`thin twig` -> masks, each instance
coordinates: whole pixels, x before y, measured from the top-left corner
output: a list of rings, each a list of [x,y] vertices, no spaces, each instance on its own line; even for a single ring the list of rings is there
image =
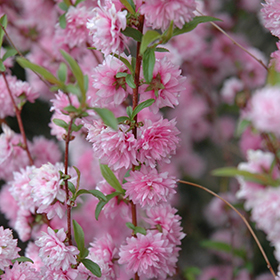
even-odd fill
[[[222,33],[227,37],[236,45],[244,51],[259,63],[268,71],[268,68],[263,62],[250,52],[244,47],[241,45],[233,38],[224,30],[216,24],[214,22],[210,21],[210,25],[211,24]],[[196,10],[200,15],[205,16],[203,13],[196,9]]]
[[[276,276],[275,273],[265,253],[263,248],[260,243],[258,239],[250,225],[244,216],[231,204],[226,200],[214,192],[205,187],[202,186],[191,182],[180,180],[177,182],[184,184],[193,186],[201,189],[207,192],[220,199],[227,205],[237,213],[241,218],[247,227],[253,237],[265,260],[267,264],[267,266],[274,278],[275,280]]]

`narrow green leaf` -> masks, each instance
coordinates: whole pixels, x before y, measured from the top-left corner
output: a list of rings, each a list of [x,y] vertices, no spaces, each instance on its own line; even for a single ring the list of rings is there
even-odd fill
[[[72,84],[68,84],[66,87],[66,92],[70,92],[78,96],[79,98],[81,95],[81,94],[80,90],[77,86]]]
[[[101,277],[102,276],[100,267],[96,263],[89,259],[82,259],[81,261],[88,270],[94,275],[98,277]]]
[[[72,105],[69,105],[65,107],[64,106],[63,110],[68,112],[71,113],[69,112],[77,113],[78,111],[78,109]]]
[[[162,36],[162,44],[166,44],[172,37],[173,33],[173,22],[172,20],[168,28],[164,33]]]
[[[150,106],[154,103],[155,100],[153,99],[149,99],[137,105],[135,109],[134,109],[132,114],[132,118],[133,120],[135,116],[143,109]]]
[[[230,177],[242,176],[245,180],[255,182],[260,184],[265,185],[276,187],[280,186],[280,181],[272,179],[270,175],[269,174],[259,173],[252,173],[244,170],[240,170],[234,167],[224,167],[226,168],[221,168],[213,170],[211,174],[215,176]]]
[[[219,19],[214,17],[206,16],[198,16],[194,18],[193,19],[193,20],[189,22],[185,23],[185,25],[181,28],[183,29],[175,28],[173,31],[173,37],[181,34],[189,32],[196,28],[197,25],[201,23],[209,22],[214,21],[222,21]]]
[[[132,73],[134,73],[134,67],[133,69],[129,61],[125,58],[116,54],[114,54],[114,57],[118,58],[118,59],[124,63],[130,71]]]
[[[117,118],[118,123],[122,123],[130,119],[128,118],[130,117],[124,116]]]
[[[77,132],[84,126],[82,124],[78,125],[77,125],[73,123],[71,127],[71,130]]]
[[[127,114],[130,120],[133,120],[132,115],[132,107],[130,106],[129,105],[126,109]]]
[[[132,88],[132,89],[136,88],[136,85],[135,85],[133,76],[130,74],[128,74],[125,79],[128,86]]]
[[[140,50],[140,54],[143,55],[147,48],[149,44],[153,42],[161,37],[161,33],[160,35],[157,31],[152,30],[148,30],[143,36],[142,38]]]
[[[142,36],[142,33],[140,31],[134,28],[130,27],[126,27],[126,29],[121,32],[125,35],[125,36],[133,38],[135,41],[140,42],[141,42],[143,34]]]
[[[7,19],[7,15],[5,14],[0,18],[0,22],[2,26],[0,29],[0,47],[1,47],[3,42],[3,38],[5,34],[4,30],[2,28],[3,26],[6,30],[8,21]]]
[[[116,78],[120,78],[125,77],[129,74],[125,72],[119,72],[116,74]]]
[[[135,11],[129,2],[130,1],[124,0],[120,0],[120,1],[126,8],[131,14],[135,14]]]
[[[90,194],[94,196],[100,200],[102,200],[106,202],[107,202],[107,198],[106,197],[103,193],[98,190],[91,190],[81,189],[77,192],[76,197],[77,197],[83,194]]]
[[[17,57],[16,60],[23,68],[27,68],[39,74],[46,80],[52,84],[59,85],[57,86],[62,87],[63,85],[64,84],[60,81],[51,73],[46,69],[36,64],[32,63],[26,59],[21,57]]]
[[[89,252],[90,251],[86,248],[85,247],[82,253],[80,253],[80,259],[84,259],[88,256]]]
[[[84,0],[76,0],[75,5],[74,3],[75,8],[79,3],[86,1]]]
[[[280,72],[276,71],[275,67],[275,63],[274,60],[268,70],[267,79],[267,84],[271,85],[272,86],[279,85],[280,83]]]
[[[12,260],[13,265],[16,261],[20,263],[21,262],[29,262],[34,263],[33,260],[30,259],[30,258],[23,256],[16,258]]]
[[[3,63],[8,57],[11,57],[17,54],[17,51],[14,49],[8,49],[4,55],[3,55],[2,59]]]
[[[62,50],[60,50],[61,53],[64,58],[68,63],[71,69],[73,74],[75,77],[81,92],[82,96],[82,102],[83,104],[86,100],[86,93],[84,83],[84,76],[81,69],[75,59],[70,56],[69,54]]]
[[[61,64],[60,62],[59,70],[58,68],[57,75],[60,81],[64,83],[66,81],[67,75],[67,66],[66,64],[62,62]]]
[[[73,193],[71,194],[75,194],[76,190],[76,189],[73,183],[69,181],[68,182],[68,189]]]
[[[65,13],[60,16],[59,17],[59,24],[62,29],[65,29],[67,24],[66,19],[66,13]]]
[[[118,129],[118,122],[113,113],[109,110],[105,108],[100,108],[94,107],[93,109],[101,118],[105,125],[106,125],[117,131]]]
[[[145,52],[143,58],[143,71],[144,77],[147,83],[149,83],[152,81],[153,77],[153,73],[155,62],[155,49],[153,48],[148,48]]]
[[[3,63],[1,59],[0,62],[0,72],[4,72],[6,69],[6,68]]]
[[[73,219],[73,223],[74,237],[78,248],[81,254],[83,253],[81,252],[83,252],[85,248],[84,241],[84,232],[81,226]]]
[[[101,211],[106,204],[107,202],[102,200],[100,201],[99,201],[96,207],[95,212],[95,217],[97,221],[99,217],[99,216],[101,212]]]
[[[133,9],[135,11],[136,11],[136,7],[134,1],[135,0],[127,0]]]
[[[84,75],[84,86],[86,93],[88,90],[88,86],[89,80],[88,75]]]
[[[126,225],[129,229],[134,230],[135,228],[135,227],[131,222],[127,222]]]
[[[58,119],[54,118],[56,119],[53,119],[53,121],[56,125],[61,127],[67,130],[68,130],[68,126],[69,126],[64,120]]]
[[[146,235],[147,234],[146,229],[142,227],[136,226],[134,230],[135,235],[137,233],[143,234],[141,235]]]
[[[125,192],[120,183],[113,172],[112,171],[108,166],[109,165],[101,164],[100,163],[100,168],[102,175],[104,178],[108,183],[110,185],[117,191],[121,193],[123,193]]]
[[[160,47],[156,47],[155,51],[160,52],[169,52],[169,50],[165,48]]]
[[[63,2],[62,2],[58,4],[59,8],[64,11],[68,11],[68,5],[67,5]]]
[[[237,126],[236,133],[234,134],[238,137],[240,137],[242,134],[251,123],[251,122],[245,119],[241,120],[240,120]]]

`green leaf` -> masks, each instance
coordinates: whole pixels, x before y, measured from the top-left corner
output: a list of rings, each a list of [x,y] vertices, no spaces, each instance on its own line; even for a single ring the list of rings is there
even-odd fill
[[[128,118],[130,117],[124,116],[117,118],[118,123],[122,123],[130,119]]]
[[[120,1],[126,8],[131,14],[135,14],[135,5],[133,10],[133,8],[129,1],[127,0],[120,0]]]
[[[125,72],[119,72],[116,74],[116,78],[120,78],[125,77],[129,74]]]
[[[71,69],[73,74],[75,77],[81,92],[82,98],[82,102],[83,104],[86,100],[86,93],[84,83],[84,76],[81,69],[75,59],[70,56],[69,54],[62,50],[60,50],[61,53],[64,58],[68,63]]]
[[[142,227],[136,226],[134,230],[135,235],[137,233],[143,234],[141,235],[146,235],[147,234],[146,229]]]
[[[107,202],[107,198],[106,197],[103,193],[98,190],[91,190],[81,189],[77,192],[76,197],[77,197],[83,194],[90,194],[94,196],[100,200],[102,200],[106,202]]]
[[[162,36],[162,44],[166,44],[172,37],[173,33],[173,22],[172,20],[168,28],[164,33]]]
[[[100,267],[96,263],[89,259],[82,259],[81,261],[88,270],[94,275],[98,277],[101,277],[102,276]]]
[[[135,85],[133,76],[130,74],[128,74],[125,79],[128,86],[132,88],[132,89],[136,88],[136,85]]]
[[[189,22],[185,23],[185,25],[181,28],[183,29],[175,28],[173,31],[173,37],[181,34],[189,32],[196,28],[197,25],[201,23],[209,22],[214,21],[222,21],[219,19],[214,17],[206,16],[198,16],[194,18],[193,19],[193,20]]]
[[[197,279],[196,275],[197,277],[201,272],[201,270],[197,267],[189,267],[185,269],[183,273],[186,280],[195,280]]]
[[[94,107],[93,109],[101,118],[105,125],[106,125],[117,131],[118,129],[118,122],[113,113],[109,110],[105,108],[100,108]]]
[[[86,93],[88,90],[88,86],[89,80],[88,75],[84,75],[84,86]]]
[[[66,19],[66,13],[65,13],[60,16],[59,17],[59,24],[62,29],[65,29],[67,24]]]
[[[65,87],[66,92],[70,92],[78,96],[78,98],[81,94],[80,90],[77,86],[72,84],[70,84],[66,85],[66,89]]]
[[[251,123],[251,122],[245,119],[241,120],[240,120],[237,126],[236,133],[235,132],[236,137],[240,137],[242,134]]]
[[[65,107],[64,106],[63,110],[68,112],[71,113],[72,112],[73,113],[77,113],[78,111],[78,109],[72,105],[69,105]]]
[[[53,121],[56,125],[61,127],[67,130],[68,130],[68,126],[69,126],[64,120],[58,119],[54,118],[56,119],[53,119]]]
[[[106,196],[106,201],[100,200],[96,207],[95,212],[95,217],[97,221],[99,216],[101,212],[101,211],[106,204],[113,198],[121,194],[120,192],[114,192]]]
[[[23,256],[16,258],[12,260],[13,265],[16,261],[19,262],[29,262],[34,263],[33,260],[30,259],[30,258]]]
[[[81,124],[77,126],[77,125],[73,123],[71,127],[71,130],[77,132],[84,126]]]
[[[116,54],[114,54],[114,57],[118,58],[118,59],[124,63],[130,71],[132,73],[134,73],[134,70],[131,65],[129,61],[125,58]]]
[[[64,11],[68,11],[68,7],[69,9],[68,5],[67,5],[63,2],[62,2],[58,4],[59,8]]]
[[[142,33],[140,31],[134,28],[130,27],[126,27],[126,29],[121,32],[125,35],[125,36],[133,38],[135,41],[140,42],[141,42],[143,34],[142,36]]]
[[[126,109],[127,114],[130,120],[133,120],[132,115],[132,107],[130,106],[129,105]]]
[[[1,59],[0,62],[0,71],[3,72],[7,69],[6,68],[3,63]]]
[[[73,219],[73,223],[74,237],[78,248],[80,252],[80,254],[84,254],[83,253],[85,249],[84,240],[84,232],[81,226]]]
[[[130,222],[126,222],[126,225],[129,229],[134,230],[135,228],[134,224],[133,224]]]
[[[169,52],[169,50],[165,48],[160,47],[156,47],[155,51],[160,52]]]
[[[152,81],[153,77],[153,73],[155,62],[155,49],[153,48],[148,48],[145,52],[143,58],[143,71],[144,77],[147,83],[149,83]]]
[[[142,38],[140,50],[140,54],[143,55],[147,48],[149,44],[153,42],[161,37],[161,33],[160,35],[157,31],[152,30],[148,30],[143,36]]]
[[[8,49],[3,56],[2,59],[3,63],[8,57],[11,57],[17,54],[17,51],[14,49]]]
[[[230,177],[242,176],[245,180],[255,182],[263,185],[277,187],[280,185],[280,181],[272,179],[270,175],[263,173],[252,173],[244,170],[240,170],[234,167],[224,167],[226,168],[221,168],[213,170],[211,174],[215,176]]]
[[[67,75],[67,66],[66,64],[62,62],[61,64],[60,62],[59,70],[58,68],[57,75],[60,81],[64,83],[66,81]]]
[[[154,99],[149,99],[137,105],[133,111],[131,119],[135,119],[133,118],[142,110],[147,107],[151,106],[155,101]]]
[[[74,3],[75,8],[79,3],[86,1],[84,0],[76,0],[75,5]]]
[[[275,66],[275,61],[272,61],[272,63],[268,70],[267,79],[267,84],[272,85],[272,86],[279,85],[280,83],[280,72],[276,71]]]
[[[76,191],[76,189],[73,183],[69,181],[68,182],[68,188],[74,195]]]
[[[100,163],[100,168],[102,175],[104,178],[108,183],[111,186],[118,192],[123,193],[125,192],[120,183],[113,172],[112,171],[108,166],[109,165],[101,164]]]
[[[51,73],[46,69],[36,64],[32,63],[28,60],[24,58],[20,57],[17,57],[16,60],[23,68],[27,68],[39,74],[46,80],[52,84],[59,85],[57,86],[62,87],[63,85],[64,84],[60,81]]]
[[[5,14],[0,18],[0,22],[2,26],[3,26],[6,30],[8,21],[7,19],[7,15]],[[3,30],[1,26],[0,33],[0,47],[1,47],[3,42],[3,38],[5,34],[4,30]]]

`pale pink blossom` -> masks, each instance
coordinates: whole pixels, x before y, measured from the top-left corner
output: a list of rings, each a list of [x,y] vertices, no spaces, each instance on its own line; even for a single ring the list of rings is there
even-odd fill
[[[22,209],[19,210],[17,216],[15,223],[14,229],[15,229],[21,241],[25,242],[29,240],[31,237],[32,230],[31,225],[34,224],[35,220],[34,215],[29,211],[22,208]]]
[[[87,140],[92,143],[93,151],[95,156],[100,159],[102,164],[106,164],[115,171],[124,167],[128,169],[133,165],[131,164],[137,165],[136,156],[136,140],[132,132],[125,132],[130,128],[124,125],[120,125],[118,131],[114,131],[111,127],[103,128],[97,127],[93,125],[85,125],[89,132],[88,133]]]
[[[90,35],[93,35],[92,39],[94,47],[101,50],[105,55],[112,53],[121,53],[124,49],[125,45],[127,41],[126,37],[121,33],[121,30],[125,30],[126,26],[126,19],[127,11],[117,11],[115,5],[107,0],[106,7],[101,7],[99,1],[99,7],[94,8],[93,13],[93,17],[88,21],[87,26],[90,32]]]
[[[148,278],[162,278],[166,279],[167,275],[172,276],[174,272],[174,268],[176,261],[172,254],[173,250],[173,246],[169,242],[162,234],[154,231],[149,231],[146,235],[142,235],[137,232],[137,238],[133,237],[126,238],[126,245],[121,245],[119,256],[120,254],[119,264],[125,264],[125,270],[132,271],[140,276],[145,276]],[[173,266],[171,265],[171,259]]]
[[[152,207],[162,202],[167,202],[176,191],[174,189],[176,186],[176,179],[172,176],[168,176],[168,172],[160,173],[155,169],[150,168],[143,165],[139,171],[130,172],[130,176],[126,178],[127,182],[123,186],[124,189],[126,189],[126,197],[132,200],[135,204],[139,204],[142,208],[147,206]]]
[[[40,257],[39,256],[39,249],[41,249],[37,246],[36,246],[34,242],[29,242],[25,250],[25,256],[31,259],[32,259],[33,263],[34,263],[33,266],[37,271],[40,271],[40,268],[43,267],[44,267],[44,265]]]
[[[275,63],[275,68],[279,73],[280,71],[280,42],[276,42],[277,50],[275,52],[271,53],[271,56],[272,60],[270,64]]]
[[[262,3],[263,7],[261,10],[261,14],[263,18],[263,23],[264,25],[273,35],[278,37],[279,39],[280,37],[280,1],[278,0],[266,0],[264,4],[263,5]]]
[[[186,236],[182,231],[183,229],[180,224],[181,217],[175,213],[178,211],[174,208],[173,208],[168,204],[164,204],[154,207],[150,207],[152,208],[147,209],[146,214],[147,212],[147,218],[145,219],[151,226],[152,227],[156,227],[169,241],[171,243],[175,245],[181,245],[181,240]]]
[[[60,229],[56,234],[49,226],[47,232],[48,233],[42,232],[42,236],[34,243],[40,248],[39,255],[43,262],[49,269],[54,270],[58,270],[67,271],[72,264],[76,264],[76,257],[79,253],[79,251],[76,247],[72,246],[66,246],[64,243],[66,236],[64,229]]]
[[[278,136],[280,136],[280,112],[279,108],[280,104],[280,91],[279,87],[267,86],[263,88],[256,91],[250,101],[248,111],[246,114],[246,118],[252,121],[253,126],[261,132],[274,133]]]
[[[55,166],[49,163],[43,165],[39,168],[34,169],[30,177],[30,181],[29,183],[32,188],[31,195],[33,200],[39,208],[37,209],[37,213],[47,213],[49,219],[55,216],[55,214],[62,218],[64,210],[61,204],[65,202],[66,196],[65,190],[62,188],[62,184],[63,180],[61,179],[59,171],[64,169],[62,163],[57,163]]]
[[[140,133],[140,137],[137,144],[137,150],[139,150],[138,156],[138,160],[143,163],[153,168],[156,166],[156,161],[162,160],[169,163],[171,155],[175,153],[177,147],[180,139],[176,136],[181,132],[175,127],[176,123],[175,119],[169,121],[166,119],[161,119],[158,121],[153,123],[146,119],[144,126],[139,129]]]
[[[120,105],[124,100],[128,94],[132,94],[132,89],[126,84],[125,77],[116,78],[116,74],[120,72],[128,73],[127,67],[118,59],[114,57],[109,55],[104,59],[103,64],[94,68],[92,77],[93,79],[93,87],[98,91],[96,92],[97,98],[95,102],[98,106],[105,107],[109,105]]]
[[[64,108],[70,105],[75,106],[73,107],[79,108],[80,104],[80,103],[77,96],[73,94],[70,93],[66,94],[60,90],[59,89],[57,94],[55,94],[55,99],[51,99],[52,107],[51,105],[50,111],[59,111],[62,113],[67,114],[67,111],[64,110]]]
[[[242,91],[244,87],[244,85],[242,81],[234,77],[233,77],[231,78],[230,78],[225,81],[221,90],[221,95],[224,102],[230,104],[230,105],[234,104],[235,98],[237,94],[237,93]]]
[[[0,269],[3,270],[7,267],[8,267],[12,264],[11,260],[12,260],[19,257],[18,251],[21,249],[17,247],[17,240],[13,238],[12,231],[9,229],[4,229],[2,225],[0,228]]]
[[[37,280],[41,278],[41,276],[39,272],[35,270],[31,264],[29,263],[24,262],[20,263],[16,262],[15,263],[12,268],[6,268],[3,275],[1,275],[1,279],[4,280]]]
[[[176,27],[182,28],[185,23],[191,21],[194,16],[194,12],[196,8],[196,1],[192,0],[175,0],[171,1],[165,0],[147,0],[140,8],[140,13],[145,15],[145,18],[149,26],[152,26],[153,29],[160,29],[165,30],[169,25],[172,20]]]
[[[149,107],[153,113],[157,113],[160,108],[167,106],[173,108],[179,104],[178,98],[180,94],[185,88],[185,82],[186,78],[181,75],[181,71],[178,67],[174,65],[169,61],[165,58],[156,61],[153,72],[153,78],[150,84],[139,87],[140,93],[140,102],[144,101],[148,99],[155,99],[155,102]]]

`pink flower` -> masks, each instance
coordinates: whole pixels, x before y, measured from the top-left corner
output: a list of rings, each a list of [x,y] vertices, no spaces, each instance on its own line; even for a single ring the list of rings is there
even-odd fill
[[[174,268],[169,263],[170,259],[172,259],[172,255],[173,247],[165,237],[160,233],[154,231],[150,231],[145,235],[137,234],[137,238],[133,237],[130,237],[125,240],[127,244],[120,247],[120,254],[119,264],[125,264],[125,269],[132,272],[137,273],[141,277],[142,275],[148,278],[158,277],[166,278],[167,275],[172,276],[174,272]]]
[[[165,30],[169,25],[172,20],[173,20],[175,26],[181,28],[182,28],[185,23],[191,21],[194,16],[194,12],[196,8],[196,2],[193,0],[171,0],[173,1],[165,0],[149,0],[144,3],[140,8],[140,12],[145,15],[145,19],[147,20],[147,24],[154,29],[160,29]]]
[[[71,264],[76,264],[76,260],[75,256],[79,254],[79,250],[73,246],[67,246],[63,243],[66,238],[66,233],[65,235],[64,229],[60,229],[56,234],[49,226],[47,232],[48,233],[43,232],[41,237],[34,243],[40,248],[39,255],[43,262],[49,269],[66,271],[70,268]]]
[[[153,123],[147,119],[143,127],[140,128],[140,137],[137,144],[137,150],[139,150],[138,159],[141,162],[153,168],[156,166],[156,161],[162,160],[169,163],[170,161],[171,154],[174,154],[177,146],[179,142],[179,138],[176,136],[180,133],[176,127],[175,128],[176,123],[175,119],[169,121],[166,119],[161,119],[158,121]]]
[[[36,271],[30,263],[23,262],[21,263],[16,262],[13,266],[12,268],[6,268],[3,275],[1,275],[1,279],[4,280],[22,280],[26,279],[31,280],[36,280],[41,278],[41,277],[40,273]]]
[[[153,113],[157,113],[160,108],[167,106],[173,108],[179,104],[178,98],[183,90],[185,90],[185,85],[184,85],[186,78],[181,75],[181,70],[165,58],[160,60],[156,60],[155,66],[153,72],[153,78],[150,84],[140,87],[140,102],[149,99],[155,99],[155,102],[149,107]]]
[[[280,38],[280,26],[279,22],[280,18],[280,4],[279,0],[266,0],[265,2],[267,3],[263,4],[262,3],[263,7],[261,10],[261,14],[263,18],[263,22],[265,27],[270,30],[271,33],[279,38]]]
[[[132,89],[127,85],[125,81],[125,77],[120,78],[116,78],[116,74],[120,72],[128,72],[127,67],[118,59],[110,55],[105,58],[102,64],[94,68],[92,78],[94,79],[93,86],[97,91],[96,93],[97,97],[96,102],[98,106],[105,107],[110,104],[115,105],[120,105],[124,100],[128,94],[132,94]]]
[[[124,167],[128,170],[133,164],[138,166],[138,162],[136,160],[136,140],[132,132],[126,132],[128,129],[128,127],[124,125],[120,125],[118,131],[115,131],[109,127],[105,128],[96,127],[93,125],[86,125],[86,127],[89,131],[87,138],[87,140],[93,144],[93,150],[96,157],[100,159],[102,164],[106,164],[115,171]]]
[[[12,231],[9,229],[4,229],[2,225],[0,228],[0,269],[3,270],[7,267],[8,267],[12,264],[11,260],[12,260],[19,257],[18,251],[21,249],[17,247],[17,240],[13,238]]]
[[[279,108],[280,104],[280,91],[279,87],[266,86],[264,88],[257,90],[251,99],[249,105],[247,116],[248,119],[251,120],[255,128],[262,132],[270,132],[274,133],[278,136],[280,136],[280,112]]]
[[[55,99],[51,99],[52,106],[50,110],[51,111],[58,111],[62,113],[67,114],[67,111],[64,110],[64,108],[70,105],[71,105],[77,108],[80,106],[80,103],[76,95],[70,93],[66,94],[60,90],[59,89],[57,94],[55,94]]]
[[[244,86],[244,84],[238,79],[234,77],[233,77],[231,78],[230,78],[225,81],[223,86],[221,90],[221,94],[223,99],[225,103],[232,104],[234,104],[235,97],[237,93],[243,90]]]
[[[42,165],[40,168],[35,169],[30,176],[31,179],[29,183],[32,188],[31,196],[38,207],[37,213],[47,213],[48,219],[52,218],[56,214],[61,218],[63,217],[64,211],[60,202],[64,203],[66,198],[65,190],[63,190],[61,186],[63,181],[60,177],[59,171],[63,170],[63,166],[60,162],[55,165],[50,163]]]
[[[125,30],[126,26],[126,19],[127,11],[117,11],[114,4],[108,1],[106,7],[101,7],[99,1],[99,7],[94,8],[93,13],[93,18],[88,21],[87,27],[90,31],[90,35],[93,35],[92,39],[93,41],[93,46],[102,51],[105,55],[105,56],[111,53],[121,53],[124,49],[127,40],[125,36],[121,32],[121,30]]]
[[[139,204],[143,207],[147,206],[152,207],[162,202],[166,202],[176,192],[174,189],[176,186],[176,181],[174,176],[168,176],[168,172],[160,173],[155,169],[152,169],[143,165],[139,171],[130,172],[130,176],[126,178],[127,182],[123,186],[124,189],[126,189],[126,196],[124,197],[129,197],[135,204]]]
[[[169,241],[171,243],[175,245],[181,245],[181,241],[186,235],[182,232],[182,228],[180,224],[181,217],[178,215],[176,215],[177,209],[173,208],[168,204],[163,204],[155,207],[150,207],[152,208],[147,209],[147,217],[145,220],[152,226],[150,227],[154,227],[158,228]]]

